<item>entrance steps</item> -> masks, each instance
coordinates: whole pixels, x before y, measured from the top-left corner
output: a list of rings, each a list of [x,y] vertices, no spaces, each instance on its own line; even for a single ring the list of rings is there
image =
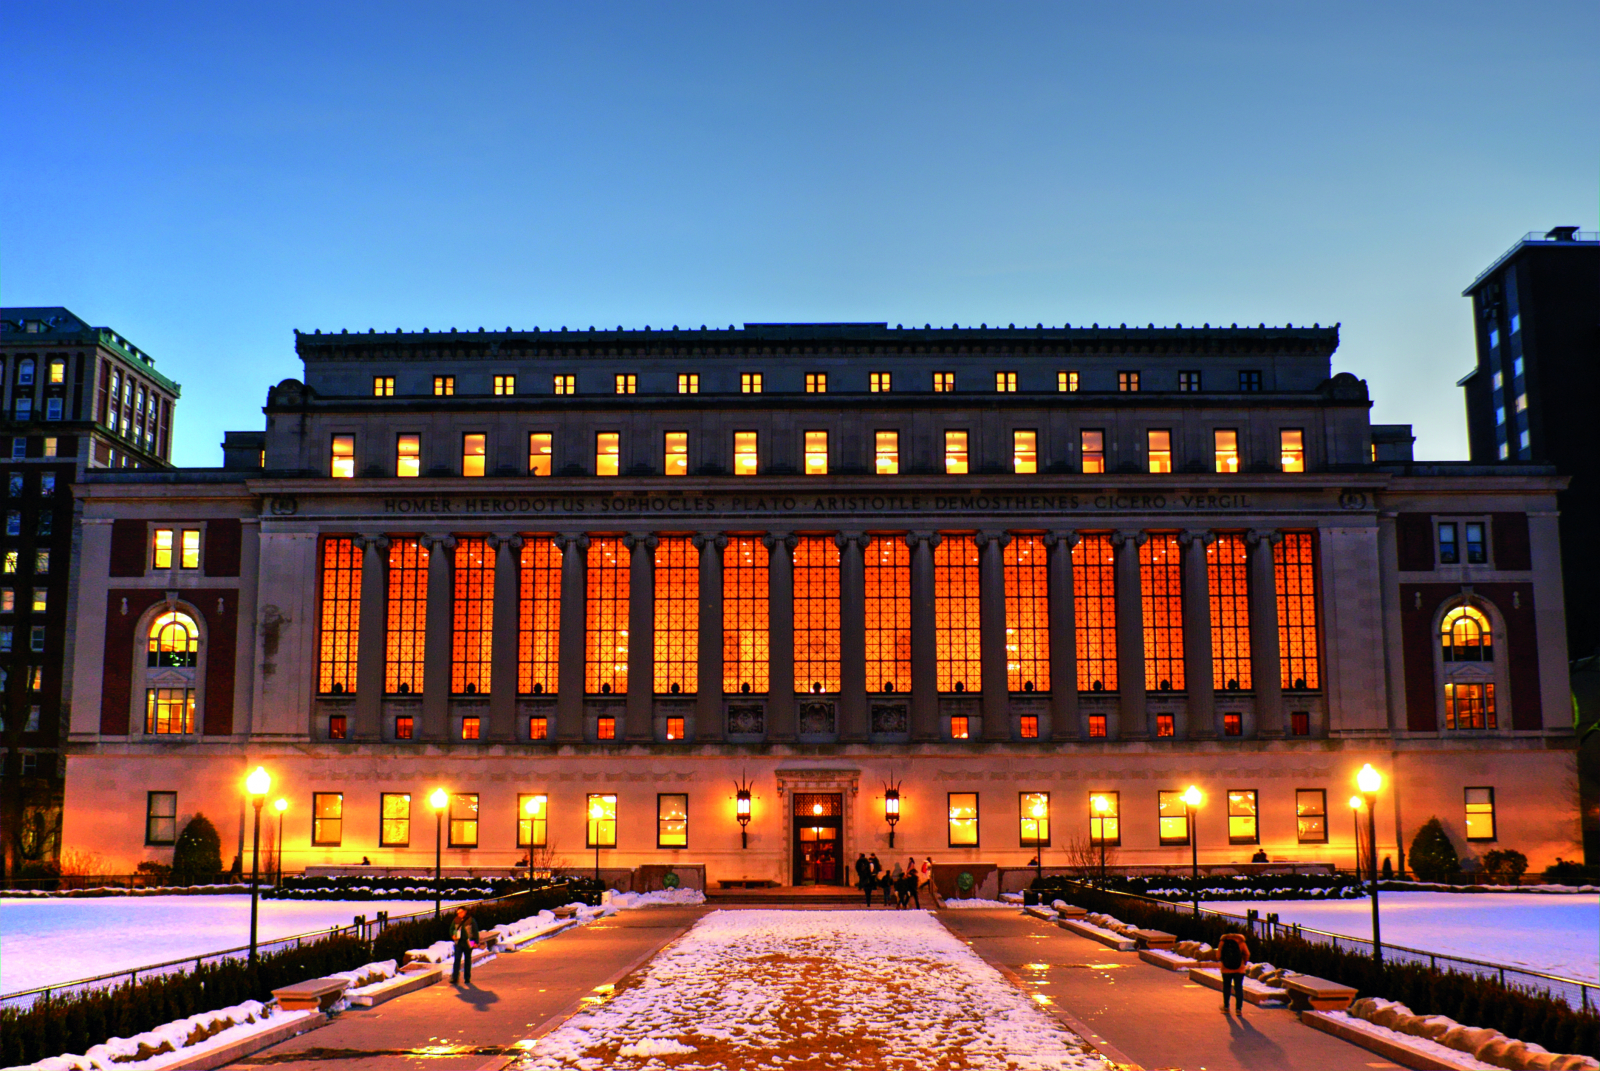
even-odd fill
[[[785,887],[710,889],[706,891],[707,906],[823,906],[846,905],[860,907],[865,904],[860,891],[848,886],[820,886],[793,886]]]

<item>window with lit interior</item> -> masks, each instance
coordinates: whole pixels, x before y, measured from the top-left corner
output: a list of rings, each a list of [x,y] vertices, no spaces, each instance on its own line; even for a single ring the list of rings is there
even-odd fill
[[[451,689],[453,694],[484,694],[490,691],[495,560],[496,548],[487,538],[474,536],[458,538],[454,554],[454,590],[452,606],[452,676]]]
[[[587,694],[626,694],[628,686],[628,643],[631,552],[622,539],[615,536],[591,537],[586,560],[585,690]]]
[[[519,587],[518,688],[520,694],[555,694],[558,688],[561,575],[563,551],[554,539],[547,537],[526,537],[520,553]]]
[[[401,536],[390,539],[385,641],[386,641],[385,688],[386,694],[418,694],[423,688],[427,589],[428,551],[419,539]]]
[[[937,690],[942,693],[981,691],[980,552],[974,537],[962,535],[945,535],[934,550],[934,570],[935,592],[934,619]]]
[[[328,537],[323,542],[319,636],[319,692],[325,694],[347,694],[356,691],[362,566],[362,549],[355,539],[347,537]]]
[[[1073,584],[1077,686],[1080,692],[1114,692],[1118,689],[1116,639],[1115,550],[1109,533],[1084,533],[1072,551]]]
[[[768,551],[761,538],[753,536],[730,536],[722,553],[723,595],[723,690],[725,694],[763,694],[768,691],[769,651],[769,582]]]
[[[793,585],[794,687],[797,693],[834,693],[840,690],[840,551],[832,537],[819,535],[799,536],[794,549]]]
[[[689,536],[661,536],[654,551],[654,693],[659,694],[696,694],[698,690],[699,588],[699,551]]]
[[[1041,535],[1014,535],[1003,551],[1006,617],[1005,636],[1008,688],[1012,692],[1050,691],[1051,671],[1049,655],[1048,600],[1048,549]]]
[[[1245,539],[1241,533],[1219,533],[1206,549],[1211,637],[1213,688],[1220,691],[1248,691],[1253,688],[1249,626],[1248,563]]]
[[[1320,690],[1320,668],[1315,548],[1313,532],[1285,532],[1273,549],[1279,634],[1281,687],[1287,690]]]
[[[1186,687],[1183,644],[1181,550],[1177,533],[1150,532],[1138,550],[1144,656],[1145,688],[1149,691],[1184,691]]]
[[[869,693],[905,692],[910,690],[911,656],[910,554],[903,538],[879,535],[863,549],[865,605],[865,667],[866,689]]]

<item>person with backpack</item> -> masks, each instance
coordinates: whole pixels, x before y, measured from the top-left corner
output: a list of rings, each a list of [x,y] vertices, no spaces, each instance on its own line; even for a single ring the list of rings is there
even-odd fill
[[[1243,934],[1232,932],[1223,935],[1219,945],[1220,972],[1223,984],[1222,1010],[1225,1015],[1228,1010],[1228,1000],[1230,992],[1234,994],[1238,1011],[1242,1015],[1243,1002],[1243,983],[1246,969],[1250,961],[1248,944]]]
[[[452,973],[452,985],[457,984],[457,976],[463,976],[466,984],[471,985],[472,952],[477,947],[478,931],[476,923],[465,906],[457,908],[451,927],[450,937],[453,944],[454,955]]]
[[[874,880],[870,864],[867,860],[865,854],[861,854],[856,862],[855,867],[858,877],[858,887],[863,891],[867,909],[871,906],[872,893],[874,886]]]

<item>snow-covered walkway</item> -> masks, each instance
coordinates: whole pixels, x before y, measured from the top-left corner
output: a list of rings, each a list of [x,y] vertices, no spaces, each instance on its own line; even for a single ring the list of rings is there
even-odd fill
[[[662,953],[606,1004],[575,1017],[539,1041],[522,1067],[542,1069],[659,1068],[661,1056],[680,1069],[862,1068],[913,1071],[932,1068],[990,1069],[1109,1068],[1106,1063],[925,912],[739,910],[714,912]]]

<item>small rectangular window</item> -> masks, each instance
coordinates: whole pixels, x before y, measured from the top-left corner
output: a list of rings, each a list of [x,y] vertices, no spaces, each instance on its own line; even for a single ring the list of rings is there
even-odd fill
[[[373,396],[378,397],[392,397],[394,393],[394,376],[373,376]]]
[[[565,374],[558,374],[553,376],[553,393],[557,395],[576,395],[575,375]]]
[[[147,791],[147,813],[145,843],[151,846],[165,846],[174,844],[177,836],[176,819],[176,792]]]
[[[1230,790],[1227,795],[1229,840],[1229,844],[1259,844],[1259,837],[1257,820],[1258,808],[1258,795],[1256,790]]]
[[[40,495],[48,497],[54,494],[56,483],[56,476],[52,473],[41,474],[40,481]]]
[[[898,431],[889,430],[878,430],[875,434],[875,472],[879,475],[899,474]]]
[[[997,392],[1006,393],[1015,392],[1017,388],[1017,373],[1013,371],[997,371],[995,375],[995,388]]]
[[[7,574],[14,574],[18,572],[20,556],[20,551],[15,549],[5,550],[3,557],[3,564],[0,564],[0,570]]]
[[[1464,523],[1467,564],[1485,564],[1487,560],[1485,537],[1485,525],[1481,522],[1468,522]]]
[[[586,801],[586,848],[615,848],[617,843],[617,796],[613,794],[588,794]]]
[[[956,715],[950,717],[950,733],[952,739],[964,740],[970,738],[970,726],[968,717]]]
[[[544,847],[548,842],[548,796],[544,794],[517,794],[517,848]]]
[[[1147,431],[1147,444],[1148,468],[1151,473],[1169,473],[1173,472],[1172,461],[1171,434],[1169,430],[1152,429]]]
[[[1019,733],[1021,739],[1038,739],[1039,718],[1035,715],[1021,715],[1019,721]]]
[[[479,820],[479,795],[475,793],[454,793],[450,796],[448,824],[448,846],[452,848],[474,848],[478,846]]]
[[[1469,842],[1484,842],[1496,840],[1494,789],[1490,787],[1467,787],[1465,791],[1465,804],[1466,838]]]
[[[156,528],[153,533],[152,556],[152,569],[170,569],[173,564],[174,538],[174,530],[170,529]]]
[[[699,373],[679,373],[678,378],[678,394],[699,394]]]
[[[9,652],[13,650],[13,645],[14,629],[12,625],[0,626],[0,652]]]
[[[1058,392],[1077,392],[1079,388],[1079,372],[1072,370],[1062,370],[1057,373]]]
[[[657,845],[658,849],[687,848],[688,806],[688,796],[684,794],[658,794],[658,830]]]
[[[528,458],[528,471],[530,476],[551,476],[553,466],[552,433],[529,433]]]
[[[329,715],[328,736],[330,740],[342,740],[347,738],[347,716],[342,714]]]
[[[32,612],[37,613],[44,613],[47,609],[47,589],[41,588],[35,588],[32,593],[31,608]]]
[[[493,391],[495,396],[512,396],[516,394],[516,376],[509,374],[493,375]]]
[[[689,469],[688,436],[687,431],[669,431],[664,433],[664,475],[669,476],[687,476]]]
[[[45,400],[45,420],[61,420],[63,413],[63,399],[59,397],[50,397]],[[55,456],[54,451],[48,447],[55,440],[46,439],[47,451],[45,456]]]
[[[619,475],[620,455],[620,433],[614,432],[596,433],[595,464],[595,475],[606,477],[613,477]]]
[[[673,716],[665,719],[665,733],[667,741],[681,741],[686,739],[686,718]]]
[[[347,434],[335,434],[331,440],[331,477],[336,478],[353,478],[355,466],[355,436]]]
[[[409,715],[397,715],[395,719],[395,740],[412,740],[414,735],[414,717]]]
[[[826,393],[828,388],[828,377],[826,373],[806,373],[806,393]]]
[[[1326,791],[1322,789],[1301,789],[1296,792],[1297,837],[1300,844],[1327,843],[1328,835],[1326,808]]]
[[[932,376],[933,382],[933,390],[940,393],[953,392],[955,388],[955,374],[951,372],[933,372]]]
[[[44,626],[32,626],[30,630],[30,650],[34,652],[44,652],[46,644],[46,630]]]
[[[1237,737],[1242,736],[1242,713],[1223,713],[1224,735],[1230,737]]]
[[[1282,472],[1305,472],[1305,462],[1304,432],[1299,429],[1280,429],[1280,461]]]
[[[200,565],[200,555],[201,551],[200,538],[201,534],[199,530],[185,529],[181,533],[180,566],[184,569],[198,569]],[[39,569],[36,561],[36,571],[47,572],[49,568]]]
[[[1182,792],[1177,790],[1167,791],[1158,791],[1158,834],[1162,846],[1185,845],[1189,844],[1189,832],[1188,809],[1182,797]]]
[[[1019,847],[1038,849],[1051,845],[1050,822],[1050,794],[1046,792],[1020,792],[1019,796],[1020,812]]]
[[[1033,430],[1013,430],[1013,469],[1016,474],[1032,474],[1038,472],[1037,432]]]
[[[637,392],[637,374],[615,374],[614,379],[614,393],[619,394],[633,394]]]
[[[891,388],[891,372],[871,372],[869,376],[869,389],[871,393],[889,392]]]
[[[598,740],[614,740],[616,736],[616,719],[611,716],[601,716],[597,718],[596,735]]]
[[[734,475],[739,476],[753,476],[758,474],[758,433],[754,431],[735,431],[734,436]]]
[[[478,433],[463,434],[462,443],[462,476],[467,477],[481,477],[485,475],[486,465],[486,434]]]
[[[753,393],[758,394],[763,392],[763,373],[741,373],[741,393],[749,394]]]
[[[1136,371],[1118,371],[1118,391],[1123,392],[1138,392],[1140,388],[1140,373]]]
[[[1310,735],[1310,711],[1292,711],[1290,715],[1290,736],[1304,737]]]
[[[1087,729],[1089,738],[1105,738],[1107,734],[1107,720],[1105,715],[1088,715],[1087,720]]]
[[[339,846],[342,842],[342,818],[343,798],[342,793],[314,793],[312,812],[313,823],[312,844],[318,846]]]
[[[1239,457],[1238,434],[1235,429],[1215,429],[1213,433],[1214,443],[1214,470],[1219,473],[1237,473],[1239,469]]]
[[[1090,827],[1090,842],[1092,846],[1104,845],[1108,847],[1120,846],[1120,793],[1116,791],[1090,792],[1089,801]]]
[[[947,474],[967,474],[969,470],[968,435],[966,431],[946,430],[945,435],[945,470]]]
[[[56,385],[64,384],[66,375],[66,361],[61,358],[51,358],[49,365],[49,383]]]
[[[433,380],[433,392],[435,396],[454,396],[455,381],[454,376],[435,376]]]
[[[8,587],[0,588],[0,613],[11,613],[15,611],[15,589]]]
[[[181,688],[152,688],[147,690],[145,733],[151,735],[188,734],[194,732],[195,725],[194,694],[193,689]]]
[[[948,847],[979,847],[979,797],[977,793],[947,793],[948,813]]]
[[[1175,715],[1167,713],[1157,713],[1156,718],[1156,737],[1161,738],[1175,737]]]
[[[1180,392],[1198,392],[1201,388],[1201,371],[1179,371],[1178,376],[1178,388]]]
[[[543,740],[548,739],[548,719],[543,716],[529,716],[529,740]]]
[[[461,725],[461,740],[480,740],[481,721],[478,716],[464,716]]]
[[[1438,526],[1439,563],[1444,564],[1457,564],[1459,560],[1459,549],[1457,539],[1457,525],[1452,522],[1440,522]]]
[[[396,476],[410,478],[420,476],[420,434],[404,433],[396,436]]]
[[[381,793],[380,798],[380,847],[409,847],[411,812],[411,797],[409,793]]]
[[[1244,392],[1255,392],[1262,390],[1262,373],[1258,370],[1241,370],[1239,374],[1239,391]]]
[[[1080,432],[1081,469],[1084,474],[1103,474],[1106,470],[1104,435],[1103,430],[1085,429]]]

